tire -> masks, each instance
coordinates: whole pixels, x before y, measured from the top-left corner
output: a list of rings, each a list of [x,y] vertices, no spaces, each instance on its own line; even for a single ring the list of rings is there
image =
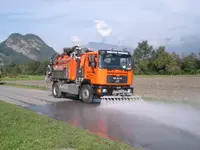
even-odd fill
[[[92,103],[93,99],[93,90],[91,86],[87,84],[86,84],[81,87],[80,96],[82,102],[85,103]]]
[[[55,99],[56,98],[61,98],[62,96],[62,92],[60,90],[58,82],[55,82],[52,86],[52,93]]]

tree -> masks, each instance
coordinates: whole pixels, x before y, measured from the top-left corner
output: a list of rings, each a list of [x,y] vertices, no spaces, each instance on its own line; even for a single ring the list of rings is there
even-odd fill
[[[174,51],[171,55],[171,60],[170,58],[169,64],[166,65],[166,72],[169,74],[174,74],[172,75],[179,74],[181,73],[181,61],[179,57],[179,55],[177,55]]]
[[[197,61],[198,64],[198,69],[200,74],[200,51],[199,53],[198,56],[199,54],[198,59],[198,63]]]
[[[149,45],[147,41],[143,41],[140,43],[138,43],[138,45],[134,50],[133,56],[135,64],[140,64],[138,63],[142,60],[151,58],[151,54],[153,49],[153,46],[149,46]]]
[[[13,76],[14,77],[21,73],[21,71],[18,65],[14,63],[10,63],[12,64],[5,66],[4,72],[6,72],[4,73],[10,76]]]
[[[159,46],[154,55],[155,59],[153,63],[154,66],[156,71],[160,73],[160,74],[164,74],[166,73],[167,65],[169,65],[172,60],[172,57],[168,54],[170,53],[166,52],[165,47],[161,46]]]
[[[46,68],[49,63],[49,60],[45,60],[47,61],[42,62],[38,68],[35,72],[36,74],[43,75],[45,72]]]
[[[36,75],[36,71],[37,71],[41,64],[39,61],[30,61],[27,65],[27,74]]]
[[[183,59],[183,69],[186,73],[190,73],[195,74],[197,73],[198,64],[198,60],[195,55],[196,54],[192,53],[191,54]]]
[[[138,43],[138,45],[135,49],[133,55],[133,62],[136,67],[137,67],[137,72],[135,73],[144,74],[149,74],[150,72],[149,67],[151,55],[153,50],[153,46],[149,46],[148,42],[147,41],[143,41],[140,43]]]
[[[149,68],[150,61],[147,59],[143,59],[145,60],[141,60],[139,63],[140,74],[150,74],[151,70]]]

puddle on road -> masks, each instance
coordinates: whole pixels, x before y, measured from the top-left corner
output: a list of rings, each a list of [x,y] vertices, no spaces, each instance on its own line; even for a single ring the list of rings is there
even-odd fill
[[[101,136],[115,140],[122,140],[136,147],[140,147],[155,150],[174,150],[172,149],[179,150],[195,150],[200,149],[200,135],[199,137],[196,135],[200,134],[200,128],[197,127],[200,125],[200,111],[188,105],[174,104],[167,103],[149,102],[134,102],[127,104],[122,103],[120,104],[106,104],[102,105],[88,104],[84,104],[78,101],[72,101],[66,102],[59,102],[40,106],[36,106],[29,108],[37,112],[43,113],[51,117],[56,119],[65,121],[74,125],[88,130]]]
[[[128,115],[134,115],[147,117],[154,120],[159,123],[160,123],[177,128],[190,132],[195,135],[200,136],[200,127],[199,129],[200,123],[200,106],[198,105],[182,103],[178,102],[160,101],[145,101],[143,102],[136,102],[132,105],[122,104],[110,105],[104,106],[108,109],[123,110],[124,113]]]

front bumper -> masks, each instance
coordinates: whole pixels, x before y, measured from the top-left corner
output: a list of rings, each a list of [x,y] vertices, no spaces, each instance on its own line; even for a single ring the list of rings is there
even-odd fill
[[[116,91],[117,92],[121,90],[125,91],[131,94],[133,94],[134,90],[134,87],[130,86],[96,86],[92,89],[94,89],[94,92],[95,96],[99,97],[104,96],[114,95]]]

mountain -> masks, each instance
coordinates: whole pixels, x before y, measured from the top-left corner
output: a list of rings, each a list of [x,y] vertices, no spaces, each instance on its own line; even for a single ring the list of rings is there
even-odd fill
[[[169,40],[168,44],[165,44],[166,48],[168,52],[175,52],[181,56],[184,53],[185,56],[190,54],[192,52],[196,54],[200,53],[200,35],[192,35],[188,36],[181,36],[177,41],[173,41],[173,39],[169,39]],[[93,42],[89,42],[86,46],[86,47],[91,48],[93,48],[97,50],[100,49],[122,49],[127,48],[128,51],[132,53],[133,53],[135,47],[131,47],[115,45],[111,44],[103,43]],[[157,46],[154,46],[154,48],[157,48]],[[152,44],[150,43],[149,43],[150,45]]]
[[[31,60],[42,61],[43,61],[49,58],[52,54],[56,53],[54,49],[48,46],[39,36],[32,34],[28,34],[24,35],[17,33],[12,33],[7,39],[1,43],[0,44],[0,58],[3,59],[3,60],[5,64],[12,63],[24,63]]]

